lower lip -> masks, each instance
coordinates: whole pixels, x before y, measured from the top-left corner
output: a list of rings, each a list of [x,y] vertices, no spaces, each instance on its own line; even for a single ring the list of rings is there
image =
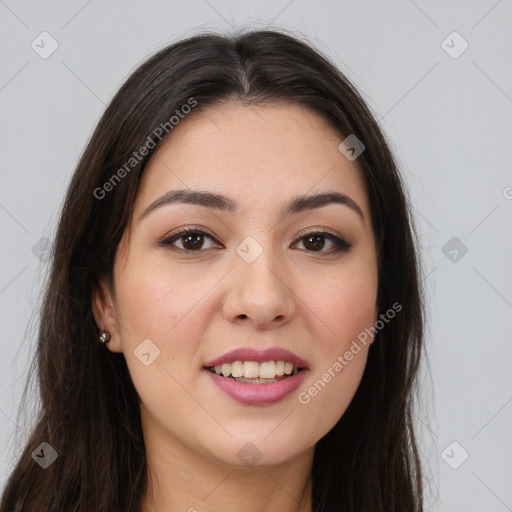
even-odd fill
[[[239,382],[233,379],[220,376],[208,370],[205,370],[216,385],[230,397],[239,402],[248,405],[269,405],[274,404],[284,399],[299,387],[302,383],[308,370],[303,369],[295,375],[274,383],[258,384],[254,384]]]

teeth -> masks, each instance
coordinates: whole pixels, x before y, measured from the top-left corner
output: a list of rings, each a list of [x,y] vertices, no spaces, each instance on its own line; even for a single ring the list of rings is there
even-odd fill
[[[240,361],[236,361],[232,363],[231,364],[231,372],[233,377],[236,378],[242,377],[244,374],[244,366],[242,362]]]
[[[259,377],[262,378],[270,379],[275,377],[276,376],[275,363],[274,361],[270,361],[268,362],[264,362],[259,365]]]
[[[293,363],[281,361],[269,361],[261,363],[254,361],[234,361],[232,364],[226,363],[216,366],[212,369],[217,375],[221,375],[225,377],[241,378],[246,379],[272,379],[286,375],[295,375],[298,371],[298,367],[294,366]]]
[[[222,374],[225,377],[229,377],[231,374],[231,365],[229,364],[222,364],[221,368]]]
[[[259,376],[260,369],[260,365],[258,362],[252,361],[245,361],[243,364],[243,374],[244,378],[258,378]]]

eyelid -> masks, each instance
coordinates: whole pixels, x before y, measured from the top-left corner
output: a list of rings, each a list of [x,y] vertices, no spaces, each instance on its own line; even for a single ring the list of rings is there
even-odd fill
[[[165,240],[180,234],[192,232],[199,232],[207,235],[214,239],[215,237],[208,229],[202,226],[198,225],[184,225],[186,226],[179,227],[163,236],[161,240]]]
[[[324,235],[328,234],[333,236],[339,238],[343,239],[343,237],[339,234],[332,230],[328,228],[322,227],[310,227],[302,230],[297,234],[297,239],[303,238],[305,236],[312,234],[320,234]]]
[[[165,235],[158,241],[159,245],[164,247],[183,251],[184,250],[173,245],[174,242],[184,236],[191,233],[200,234],[209,238],[215,243],[219,245],[222,245],[214,235],[210,233],[207,229],[202,226],[194,225],[188,225],[177,229]],[[200,250],[198,251],[184,251],[187,252],[202,252],[205,250]]]

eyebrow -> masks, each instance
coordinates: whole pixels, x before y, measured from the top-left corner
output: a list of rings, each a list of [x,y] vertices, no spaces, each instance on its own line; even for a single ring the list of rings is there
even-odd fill
[[[223,195],[204,191],[182,190],[171,190],[151,203],[144,211],[138,220],[141,220],[151,212],[165,205],[176,204],[190,204],[202,206],[232,213],[238,212],[238,206],[235,201]],[[280,220],[289,215],[307,210],[314,209],[326,206],[330,204],[341,204],[346,206],[355,211],[364,223],[364,215],[361,209],[355,201],[345,194],[337,192],[327,192],[319,194],[311,195],[307,194],[293,197],[282,207]]]

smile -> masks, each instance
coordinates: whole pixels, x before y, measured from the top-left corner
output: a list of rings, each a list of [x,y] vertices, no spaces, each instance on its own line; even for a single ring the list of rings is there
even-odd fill
[[[268,361],[260,363],[256,361],[235,361],[230,364],[226,363],[207,368],[208,370],[217,375],[232,379],[238,382],[243,382],[251,384],[261,384],[277,382],[291,376],[295,375],[301,370],[292,363],[279,360],[281,361]]]
[[[264,350],[257,350],[253,348],[243,347],[232,351],[208,362],[203,366],[203,370],[218,388],[231,398],[240,403],[247,405],[260,406],[274,404],[284,399],[298,388],[302,383],[308,371],[308,363],[297,355],[281,347],[275,347]]]

